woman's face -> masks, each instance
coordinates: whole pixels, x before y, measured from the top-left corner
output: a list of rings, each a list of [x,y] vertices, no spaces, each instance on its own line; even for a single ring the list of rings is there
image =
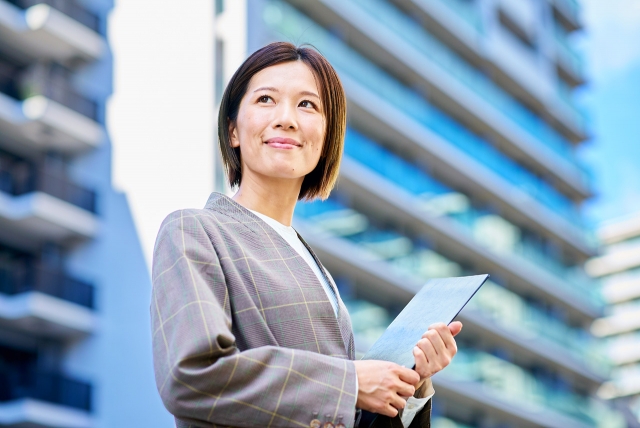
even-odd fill
[[[247,91],[240,103],[236,124],[230,124],[231,147],[240,147],[243,179],[298,179],[301,185],[303,178],[316,167],[321,155],[325,131],[325,119],[317,85],[312,71],[303,61],[292,61],[268,67],[255,74],[250,81]]]

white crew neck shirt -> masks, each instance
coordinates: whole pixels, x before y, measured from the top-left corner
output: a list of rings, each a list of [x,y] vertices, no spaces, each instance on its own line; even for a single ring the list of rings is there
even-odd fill
[[[314,258],[298,236],[294,228],[283,224],[272,218],[256,211],[249,209],[249,210],[264,221],[270,226],[290,244],[309,265],[322,285],[334,310],[334,313],[337,318],[338,306],[337,299],[330,284],[327,282]],[[433,394],[423,398],[409,397],[401,419],[404,427],[408,427],[411,423],[416,415],[426,404]],[[357,376],[356,379],[356,397],[358,388]]]

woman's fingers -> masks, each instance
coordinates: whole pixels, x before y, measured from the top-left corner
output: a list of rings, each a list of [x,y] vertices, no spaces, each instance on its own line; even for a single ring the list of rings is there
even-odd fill
[[[443,323],[438,323],[430,326],[428,331],[424,333],[422,337],[417,343],[417,347],[421,352],[414,349],[414,355],[416,362],[416,368],[415,370],[422,380],[438,372],[448,365],[457,351],[457,346],[454,338],[454,334],[458,334],[461,328],[462,324],[456,321],[451,328]],[[424,354],[421,357],[420,353]]]
[[[454,337],[460,332],[463,326],[463,324],[459,321],[455,321],[451,323],[450,323],[448,327]]]
[[[429,327],[429,330],[421,337],[425,337],[432,331],[436,331],[440,339],[448,350],[453,351],[453,355],[457,351],[457,347],[452,330],[457,334],[461,331],[462,325],[460,322],[453,322],[449,327],[443,323],[436,323]],[[439,349],[436,345],[436,350],[440,353]],[[437,341],[439,338],[432,337]]]
[[[397,367],[399,379],[406,384],[413,385],[417,384],[420,380],[420,376],[412,369],[406,368],[399,365]],[[410,394],[413,395],[413,392]]]
[[[425,353],[421,348],[416,345],[413,350],[416,365],[415,370],[422,380],[430,375],[429,362]]]
[[[406,405],[406,400],[397,394],[390,402],[390,406],[396,409],[396,415],[399,409],[403,409]]]
[[[384,410],[380,412],[377,413],[379,413],[389,417],[393,418],[399,413],[398,408],[395,407],[389,404],[387,404]]]
[[[447,348],[441,336],[441,331],[434,329],[428,330],[425,334],[426,338],[431,342],[435,351],[437,355],[441,356],[446,355]]]
[[[396,387],[396,392],[399,396],[403,396],[408,397],[413,396],[415,392],[415,384],[410,384],[400,380]],[[416,379],[417,379],[415,383],[418,383],[420,380],[420,376],[414,370],[410,370],[414,373]]]
[[[373,360],[359,360],[353,362],[358,380],[358,393],[356,407],[393,417],[397,414],[397,409],[404,408],[406,401],[403,397],[411,397],[415,392],[415,385],[421,380],[419,374],[412,370],[393,363]]]

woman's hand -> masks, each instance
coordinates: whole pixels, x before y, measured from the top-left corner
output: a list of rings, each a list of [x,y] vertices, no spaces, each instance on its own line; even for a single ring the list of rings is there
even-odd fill
[[[358,393],[356,407],[365,410],[394,418],[398,413],[398,409],[404,408],[406,404],[406,398],[413,396],[416,384],[420,381],[420,377],[416,371],[401,366],[395,363],[375,360],[360,360],[354,361],[358,382]]]
[[[413,352],[416,364],[415,370],[420,377],[420,381],[416,385],[417,390],[426,379],[448,366],[457,351],[457,346],[454,337],[462,330],[462,323],[458,321],[454,321],[448,326],[443,323],[436,323],[429,327],[428,331],[424,333],[422,337],[414,348]]]

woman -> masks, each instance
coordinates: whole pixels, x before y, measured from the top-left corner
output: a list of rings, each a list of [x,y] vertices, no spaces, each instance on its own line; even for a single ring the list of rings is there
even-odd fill
[[[338,76],[324,57],[312,49],[277,41],[257,51],[242,64],[231,79],[222,98],[219,115],[219,144],[230,184],[239,188],[232,198],[213,192],[204,208],[175,211],[165,219],[158,234],[153,259],[153,292],[151,308],[154,362],[157,385],[165,406],[175,416],[177,427],[202,427],[225,426],[245,427],[334,426],[428,426],[430,417],[431,375],[448,365],[456,350],[454,335],[460,331],[461,323],[439,324],[428,330],[414,349],[415,371],[384,361],[354,361],[354,343],[350,320],[333,281],[311,249],[290,225],[297,200],[327,198],[336,180],[341,159],[346,125],[346,98]]]

